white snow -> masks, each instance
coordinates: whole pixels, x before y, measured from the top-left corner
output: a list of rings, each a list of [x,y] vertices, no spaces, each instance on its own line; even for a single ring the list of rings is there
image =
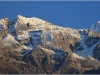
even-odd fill
[[[52,39],[51,32],[47,32],[46,37],[46,41],[51,42]]]
[[[35,17],[29,18],[24,17],[20,15],[18,15],[17,20],[18,18],[18,22],[22,23],[20,24],[25,24],[30,23],[28,24],[36,25],[41,24],[42,21],[42,23],[46,22],[42,20]]]
[[[0,24],[3,25],[4,28],[7,28],[6,23],[8,22],[5,20],[9,18],[4,18],[6,19],[0,19]]]
[[[76,36],[77,38],[76,31],[77,33],[77,29],[67,28],[69,27],[66,28],[54,25],[41,19],[35,17],[29,18],[24,17],[20,15],[18,15],[16,24],[15,25],[16,29],[18,27],[16,26],[22,25],[26,25],[27,23],[33,27],[35,27],[33,29],[29,29],[28,31],[39,30],[43,30],[43,32],[47,32],[46,29],[46,28],[50,28],[50,32],[57,30],[61,30],[62,32],[66,32],[71,34],[72,36]],[[79,37],[79,36],[78,35],[78,37]]]
[[[34,45],[33,47],[32,44],[30,44],[30,45],[26,47],[30,48],[31,51],[33,49],[37,46]]]
[[[86,46],[84,42],[88,37],[88,36],[82,34],[81,36],[80,34],[80,40],[81,38],[80,43],[80,44],[84,49],[80,51],[76,50],[74,50],[74,54],[75,53],[80,56],[85,57],[85,58],[89,55],[93,57],[93,50],[97,45],[98,44],[100,43],[99,41],[94,45],[91,47],[90,48]]]
[[[3,43],[7,46],[12,46],[14,44],[19,44],[14,38],[12,35],[8,34],[6,34],[8,35],[3,38],[2,39]]]
[[[52,36],[53,38],[52,33],[53,32],[55,31],[57,33],[60,31],[70,34],[71,36],[79,38],[79,35],[77,35],[77,29],[67,28],[69,27],[66,28],[54,25],[41,19],[35,18],[37,17],[27,18],[20,15],[18,15],[17,20],[16,19],[15,24],[10,27],[9,30],[16,31],[21,25],[26,26],[28,23],[29,25],[32,29],[30,29],[26,27],[28,29],[25,31],[20,31],[24,34],[19,35],[21,34],[17,34],[17,39],[21,40],[28,39],[30,37],[31,38],[31,42],[29,46],[26,47],[28,47],[32,49],[33,49],[39,45],[41,41],[42,37],[41,39],[42,34],[43,34],[47,35],[45,37],[46,44],[50,44],[51,40],[52,42]],[[48,50],[48,52],[53,53],[51,50]],[[54,54],[58,56],[61,54],[57,53],[58,54]],[[48,27],[50,30],[47,30]],[[28,48],[27,50],[29,50]],[[39,31],[40,30],[42,31]]]
[[[41,39],[42,31],[31,31],[29,34],[30,39],[31,37],[31,43],[33,44],[30,44],[31,49],[33,47],[31,46],[36,47],[41,44]]]
[[[100,21],[96,22],[99,24],[100,24]]]
[[[84,29],[77,29],[80,31],[84,31]]]
[[[53,58],[58,58],[63,55],[64,52],[55,52],[52,50],[43,48],[40,46],[39,46],[41,49],[47,52],[48,52],[48,54],[52,55]]]
[[[99,20],[96,24],[92,24],[89,28],[89,30],[91,30],[96,32],[100,32],[100,22]]]
[[[83,59],[85,58],[74,53],[72,53],[72,55],[74,58]]]
[[[45,38],[46,44],[50,44],[50,43],[52,40],[52,32],[54,32],[58,33],[60,31],[66,34],[68,33],[70,35],[74,37],[80,38],[81,46],[83,46],[84,50],[80,51],[76,51],[76,49],[74,54],[73,52],[73,56],[76,58],[78,58],[87,57],[88,55],[92,56],[93,50],[93,49],[99,42],[90,48],[87,47],[84,43],[84,42],[86,38],[86,36],[84,35],[80,35],[78,34],[78,30],[76,29],[74,29],[67,27],[66,28],[54,25],[41,19],[35,17],[29,18],[24,17],[20,15],[18,15],[17,19],[14,24],[15,25],[10,25],[9,28],[9,33],[13,32],[13,31],[17,32],[16,31],[18,28],[19,27],[23,25],[24,26],[26,26],[28,23],[30,27],[30,30],[27,26],[26,28],[27,28],[24,32],[22,29],[22,32],[21,30],[22,34],[17,34],[17,39],[22,40],[26,39],[31,38],[31,43],[27,46],[23,46],[22,49],[26,49],[27,50],[25,54],[23,55],[25,55],[36,47],[41,43],[41,41],[42,37],[41,39],[42,34],[46,35]],[[9,46],[8,45],[10,46],[14,44],[20,44],[13,38],[16,37],[9,34],[6,37],[2,38],[2,39],[5,44],[5,45]],[[100,21],[99,21],[94,25],[90,26],[90,28],[88,29],[98,32],[100,32]],[[57,55],[57,56],[61,55],[60,53],[56,53],[52,50],[47,50],[49,49],[41,48],[51,54]],[[7,22],[3,19],[1,21],[0,19],[0,24],[4,26],[5,27],[6,27],[5,23]],[[86,29],[79,29],[79,31],[83,31]],[[0,27],[0,31],[2,28],[3,27]]]
[[[42,31],[32,31],[28,32],[24,33],[26,34],[21,35],[22,37],[21,41],[23,39],[29,38],[30,36],[31,40],[31,41],[26,42],[29,43],[26,47],[28,47],[26,49],[24,48],[25,49],[25,53],[22,55],[24,56],[28,53],[33,50],[40,44],[41,44],[41,39]],[[18,36],[19,36],[19,35],[18,34]],[[25,35],[25,36],[24,37],[24,35]]]
[[[43,48],[40,46],[39,46],[41,49],[46,51],[50,54],[54,54],[56,53],[52,50],[47,49]]]
[[[32,39],[36,40],[41,38],[42,32],[43,31],[31,31],[30,33],[29,31],[29,36],[33,38]]]
[[[22,31],[22,35],[18,34],[17,37],[20,41],[21,40],[28,39],[29,37],[29,33],[26,31]]]
[[[23,45],[21,45],[21,48],[24,49],[28,50],[32,50],[33,48]]]

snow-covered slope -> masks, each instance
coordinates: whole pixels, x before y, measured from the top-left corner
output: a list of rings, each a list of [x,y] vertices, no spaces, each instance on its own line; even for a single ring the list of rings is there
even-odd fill
[[[2,31],[2,29],[7,31],[4,36],[3,34],[1,38],[2,42],[6,45],[4,46],[10,46],[15,47],[12,45],[20,45],[20,47],[18,46],[19,47],[15,50],[23,51],[24,48],[24,52],[21,54],[25,55],[32,51],[33,50],[40,45],[42,48],[43,49],[51,53],[55,53],[53,52],[61,50],[63,51],[74,52],[73,54],[77,59],[78,57],[77,55],[84,57],[87,57],[89,55],[93,57],[93,51],[96,46],[100,43],[100,40],[94,37],[92,37],[96,35],[94,34],[91,38],[90,34],[90,30],[92,32],[99,33],[100,31],[100,21],[99,21],[95,24],[86,29],[75,29],[67,27],[66,28],[55,25],[52,24],[41,19],[35,17],[29,18],[24,17],[20,15],[19,14],[17,18],[12,21],[14,22],[9,23],[7,18],[3,19],[0,20],[0,31]],[[71,44],[73,48],[71,50],[70,46]],[[58,52],[57,55],[60,55]],[[52,50],[54,51],[49,51]],[[91,40],[92,39],[94,40]],[[74,54],[75,53],[77,54]]]
[[[68,27],[66,28],[60,27],[52,24],[41,19],[35,18],[37,17],[27,18],[20,15],[18,15],[18,16],[9,26],[9,30],[8,28],[9,34],[10,34],[18,41],[20,42],[18,43],[24,44],[29,47],[33,49],[32,50],[38,46],[39,45],[43,44],[47,44],[51,45],[52,42],[54,37],[53,38],[53,33],[59,34],[59,32],[62,32],[63,34],[65,33],[69,34],[74,37],[79,38],[79,35],[77,30],[76,29],[68,28]]]
[[[98,22],[89,27],[89,31],[90,30],[97,32],[100,32],[100,21],[98,21]]]
[[[2,40],[4,44],[4,45],[9,46],[11,46],[19,44],[14,38],[12,35],[8,34],[6,35],[8,36],[3,37]]]

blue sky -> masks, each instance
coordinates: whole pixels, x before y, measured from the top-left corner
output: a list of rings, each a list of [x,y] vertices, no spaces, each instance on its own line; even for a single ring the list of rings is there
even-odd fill
[[[16,15],[21,15],[27,17],[35,17],[40,18],[54,24],[65,27],[69,27],[78,29],[81,28],[86,28],[100,20],[100,1],[7,1],[9,2],[5,1],[0,1],[0,19],[3,18],[7,17],[11,20],[12,20],[18,16]]]

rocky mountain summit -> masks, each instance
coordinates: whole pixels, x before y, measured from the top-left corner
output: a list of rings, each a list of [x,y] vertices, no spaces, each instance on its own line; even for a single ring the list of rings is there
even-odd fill
[[[98,73],[100,74],[100,51],[100,21],[99,21],[95,24],[91,25],[89,28],[83,29],[75,29],[67,27],[65,28],[55,25],[52,24],[41,19],[35,17],[29,18],[24,17],[20,15],[18,15],[16,19],[14,19],[11,23],[10,20],[8,18],[0,19],[0,63],[0,73],[3,74],[93,74]]]

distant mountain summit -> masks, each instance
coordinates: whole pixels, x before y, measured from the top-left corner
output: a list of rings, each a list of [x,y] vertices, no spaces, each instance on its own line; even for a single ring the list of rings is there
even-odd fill
[[[88,30],[92,30],[96,32],[100,32],[100,21],[99,21],[88,28],[90,29]]]
[[[18,15],[11,23],[8,18],[0,19],[0,54],[1,52],[0,58],[1,62],[0,69],[1,67],[0,73],[3,73],[5,70],[5,73],[9,73],[18,74],[18,73],[23,74],[34,74],[38,73],[45,74],[65,74],[84,73],[88,73],[88,71],[94,70],[98,70],[99,72],[100,62],[99,48],[100,40],[100,21],[86,29],[75,29],[67,27],[61,27],[48,22],[41,19],[35,17],[29,18],[24,17],[20,15]],[[4,65],[5,65],[5,67],[1,66]]]

